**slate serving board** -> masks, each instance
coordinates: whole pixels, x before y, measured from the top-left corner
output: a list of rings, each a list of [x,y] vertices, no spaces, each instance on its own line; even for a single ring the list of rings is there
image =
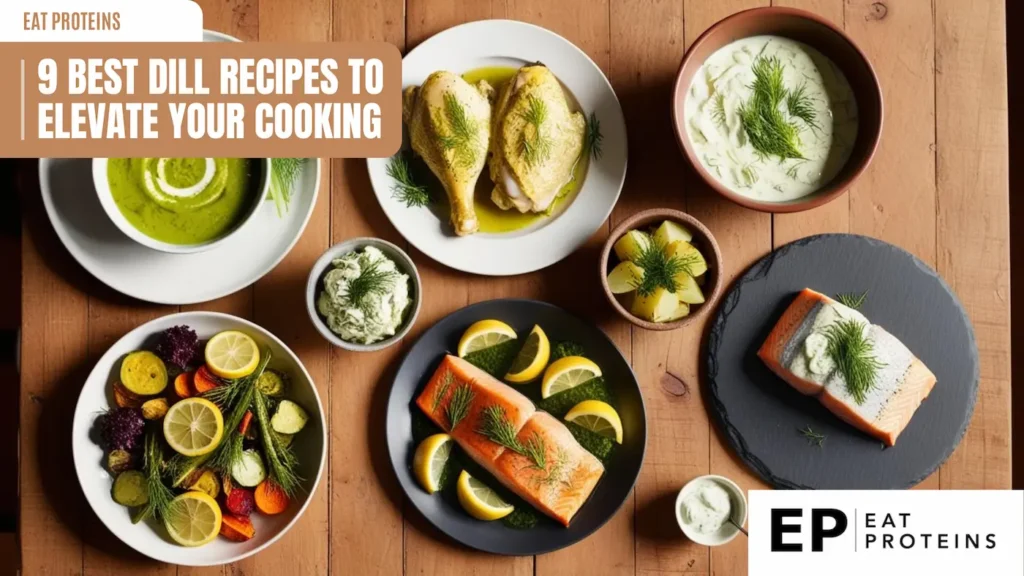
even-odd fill
[[[869,237],[845,234],[826,234],[803,239],[779,248],[752,266],[733,286],[720,305],[709,334],[705,360],[710,409],[733,450],[765,481],[778,488],[849,489],[902,489],[916,484],[936,470],[951,454],[966,431],[978,392],[979,360],[973,330],[962,306],[947,284],[926,264],[901,248]],[[806,286],[834,298],[835,294],[869,292],[861,310],[874,324],[879,324],[906,344],[936,375],[938,382],[891,449],[836,418],[815,399],[801,395],[770,371],[755,353],[795,295]],[[827,436],[821,447],[811,444],[799,430],[807,426]]]

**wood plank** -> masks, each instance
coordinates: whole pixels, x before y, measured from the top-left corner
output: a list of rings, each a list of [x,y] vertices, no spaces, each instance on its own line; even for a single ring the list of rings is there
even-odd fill
[[[875,237],[905,248],[933,267],[936,263],[935,118],[934,48],[931,3],[922,2],[902,3],[879,3],[866,0],[848,0],[845,9],[846,31],[869,57],[882,86],[885,117],[880,143],[870,167],[862,176],[854,193],[850,195],[850,232]],[[936,490],[939,486],[939,472],[919,484],[919,488]]]
[[[38,188],[36,163],[31,163],[20,177],[21,200],[24,211],[24,231],[22,239],[22,327],[20,395],[20,480],[19,525],[22,574],[59,575],[81,575],[84,569],[82,533],[85,515],[92,515],[80,493],[65,482],[75,476],[70,442],[72,420],[81,385],[91,368],[88,357],[88,300],[75,286],[90,283],[90,279],[61,246],[45,214]]]
[[[331,574],[399,574],[403,572],[403,549],[402,494],[391,471],[382,432],[390,374],[401,353],[400,346],[396,346],[376,353],[353,353],[338,349],[332,349],[330,367],[332,387],[331,394],[330,450],[331,454],[330,512]],[[402,244],[400,236],[390,225],[374,197],[367,174],[365,161],[361,159],[336,159],[332,161],[331,200],[331,244],[353,237],[376,236]],[[390,0],[374,3],[339,0],[334,5],[333,41],[374,40],[387,41],[400,47],[404,45],[403,0]]]
[[[935,4],[935,24],[938,271],[958,294],[972,319],[981,359],[981,387],[971,426],[956,452],[941,470],[941,487],[958,489],[1011,488],[1010,417],[1009,235],[1007,127],[1006,28],[1004,4],[996,0],[969,3],[939,0]]]

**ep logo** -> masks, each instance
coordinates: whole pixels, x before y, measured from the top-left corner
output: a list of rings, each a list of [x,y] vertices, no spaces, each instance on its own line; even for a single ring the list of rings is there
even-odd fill
[[[801,542],[794,542],[795,538],[786,539],[786,534],[799,534],[803,531],[804,523],[804,510],[800,508],[772,508],[771,513],[771,552],[801,552],[805,549]],[[810,516],[811,552],[823,552],[824,539],[838,537],[844,533],[848,526],[848,519],[845,513],[840,510],[832,508],[811,508]]]

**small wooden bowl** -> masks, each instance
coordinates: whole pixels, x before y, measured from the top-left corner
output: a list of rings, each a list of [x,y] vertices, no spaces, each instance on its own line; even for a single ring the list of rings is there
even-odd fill
[[[867,57],[843,31],[818,15],[798,9],[778,7],[762,7],[739,12],[716,23],[701,35],[684,55],[673,89],[672,116],[678,143],[694,170],[708,186],[724,197],[742,206],[763,212],[778,213],[798,212],[821,206],[840,196],[867,168],[877,148],[883,124],[883,99],[878,79]],[[817,49],[841,70],[849,82],[858,106],[858,133],[850,156],[834,178],[814,193],[790,201],[772,202],[753,199],[731,191],[704,168],[691,142],[685,124],[685,101],[695,75],[707,59],[717,50],[734,41],[757,35],[772,35],[790,38]]]
[[[678,329],[707,314],[715,305],[723,289],[723,282],[721,277],[722,257],[719,245],[709,230],[698,220],[683,212],[671,209],[650,209],[638,213],[628,218],[617,226],[609,236],[603,248],[600,263],[600,274],[602,286],[608,299],[617,312],[628,321],[642,328],[660,331]],[[693,233],[692,244],[701,252],[707,263],[706,282],[702,288],[706,299],[704,303],[693,307],[689,315],[676,321],[659,323],[648,321],[635,316],[621,304],[612,292],[608,283],[607,276],[618,262],[612,255],[614,244],[630,230],[648,228],[665,220],[669,220],[682,224]]]

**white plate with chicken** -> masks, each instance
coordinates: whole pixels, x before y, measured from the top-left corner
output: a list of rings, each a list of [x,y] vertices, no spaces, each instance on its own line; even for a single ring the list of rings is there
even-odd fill
[[[597,231],[613,209],[625,180],[627,153],[625,121],[617,97],[603,72],[582,50],[555,33],[529,24],[502,19],[468,23],[446,30],[422,43],[403,58],[403,112],[406,140],[396,157],[368,159],[368,172],[376,195],[390,221],[411,244],[429,257],[458,270],[492,276],[515,275],[544,268],[565,258]]]

